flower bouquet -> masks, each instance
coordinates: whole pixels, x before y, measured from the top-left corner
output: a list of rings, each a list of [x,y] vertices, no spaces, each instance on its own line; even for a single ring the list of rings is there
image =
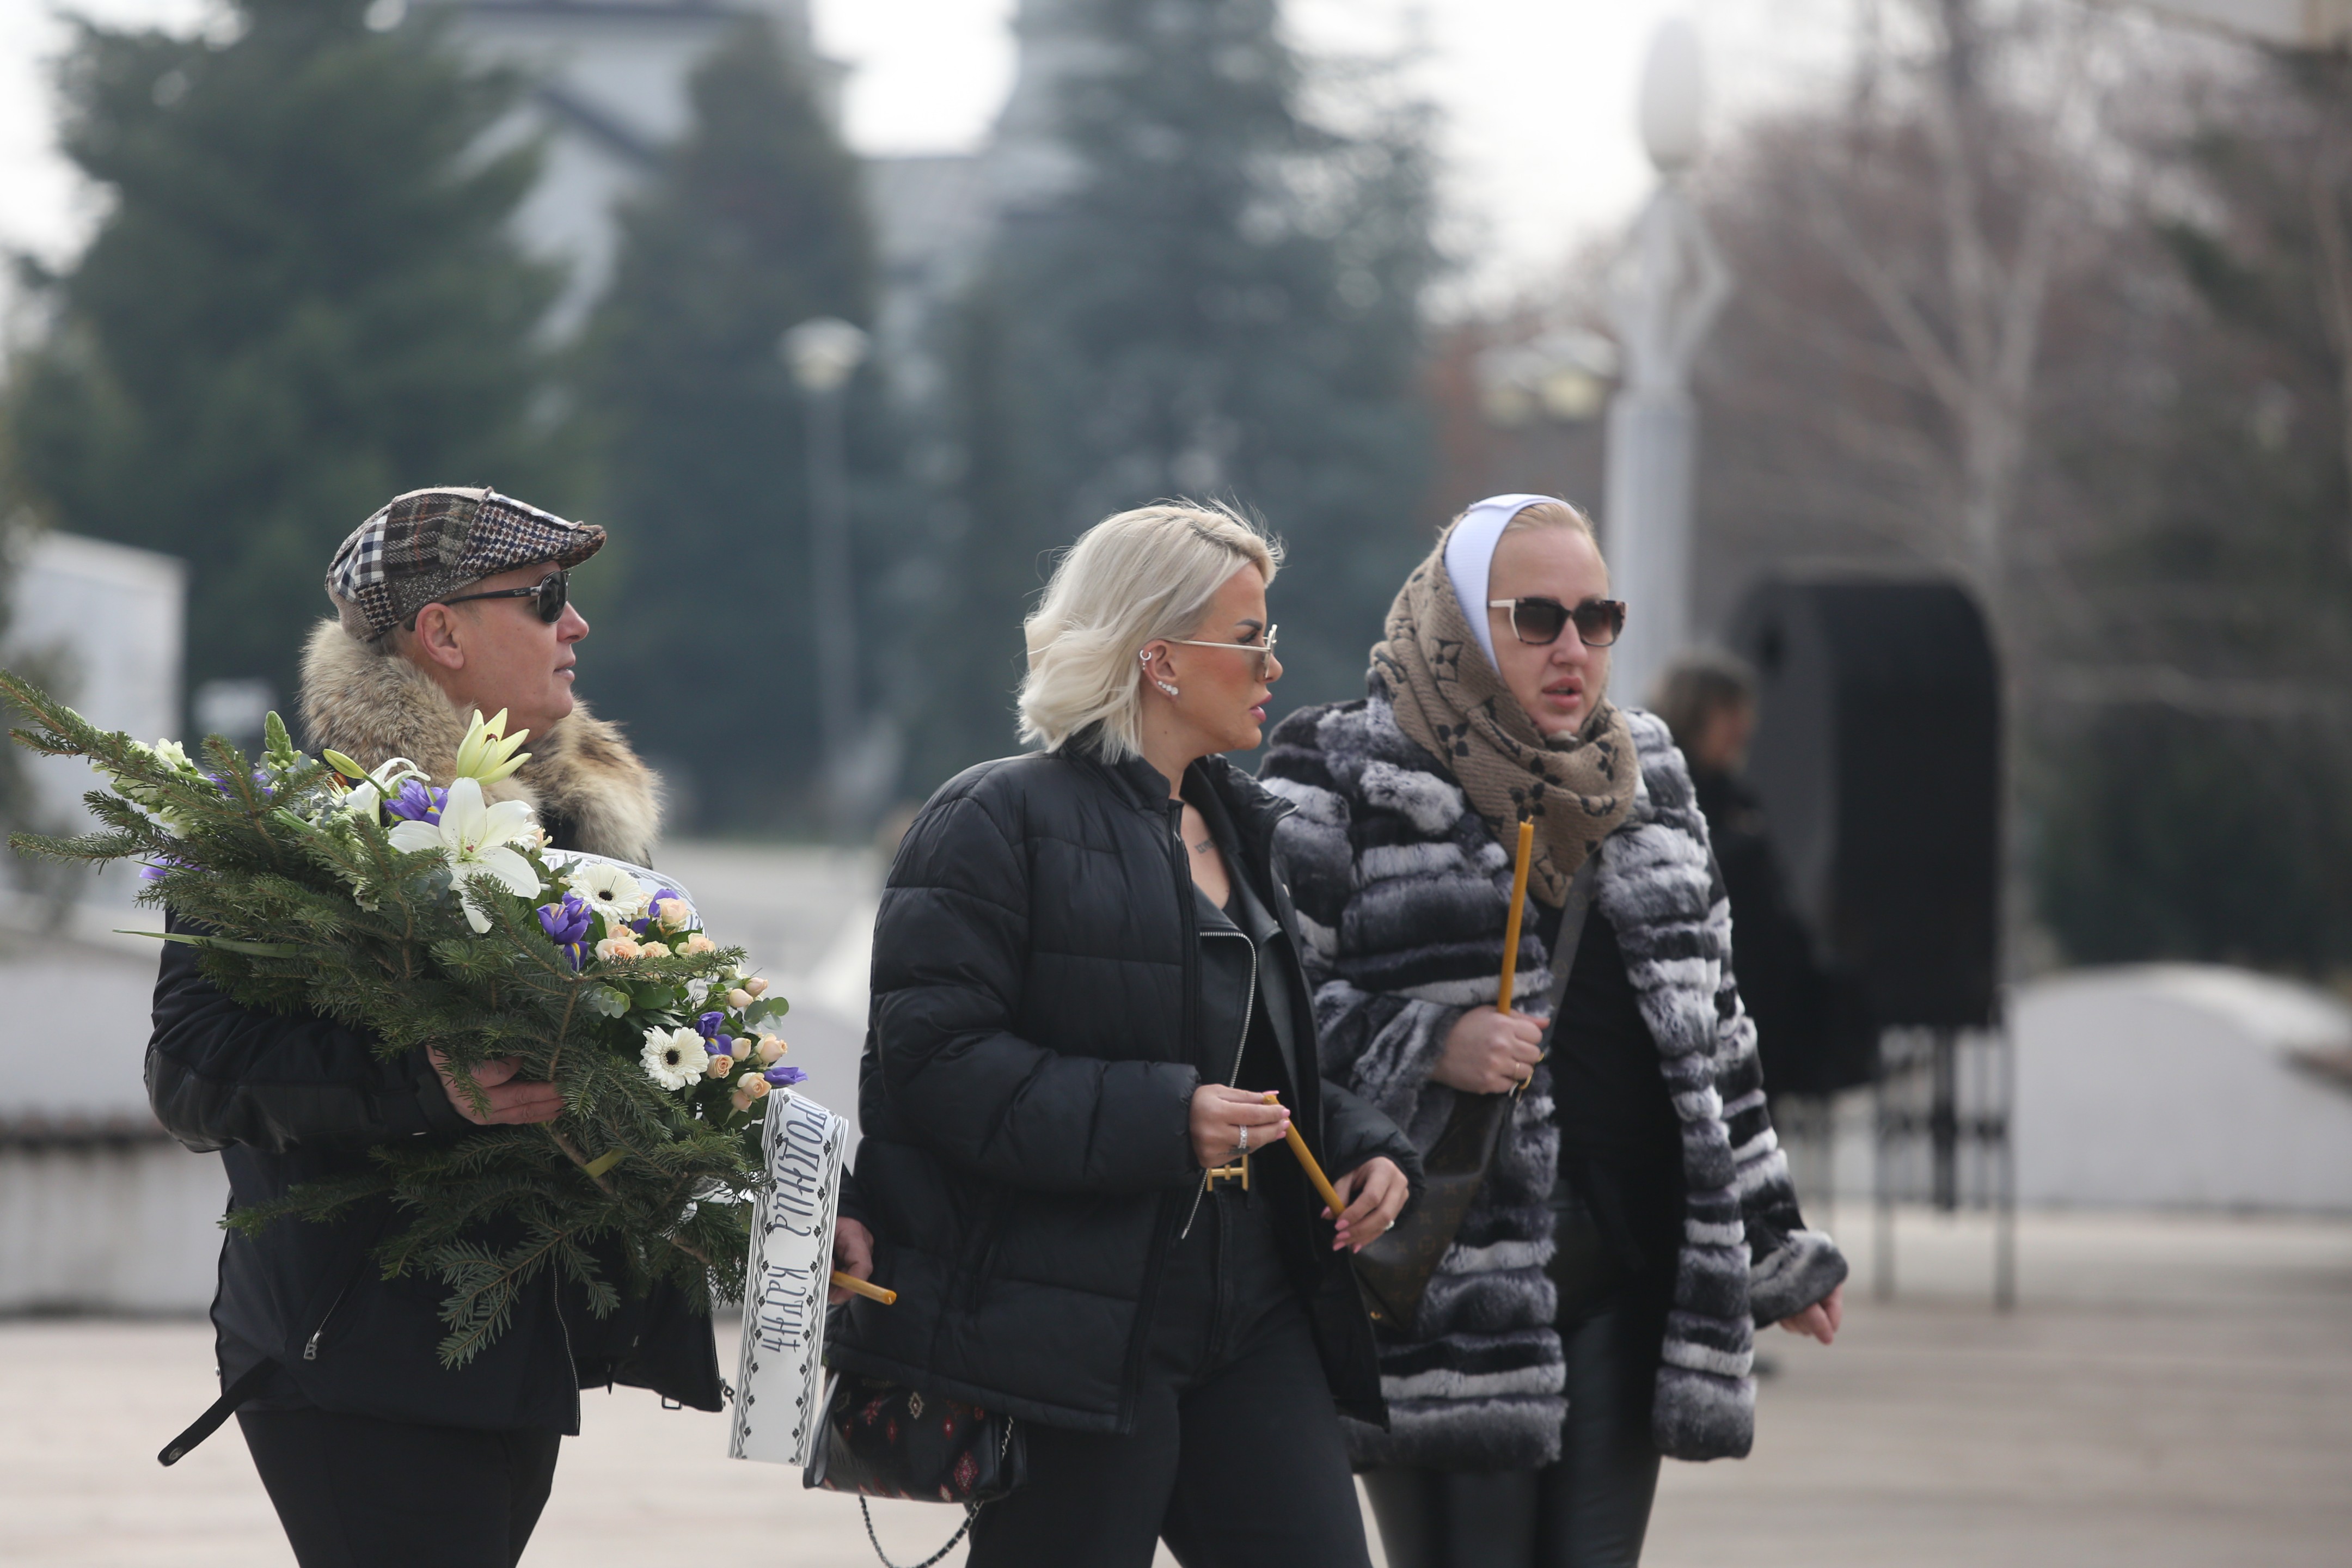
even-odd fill
[[[113,786],[85,797],[101,827],[76,837],[11,837],[18,850],[68,861],[144,863],[142,903],[170,909],[206,976],[242,1005],[320,1015],[375,1036],[388,1060],[429,1045],[485,1113],[488,1103],[469,1071],[492,1058],[517,1058],[518,1077],[556,1083],[565,1109],[551,1123],[482,1127],[452,1142],[417,1139],[376,1147],[368,1172],[298,1187],[281,1202],[239,1210],[226,1222],[249,1233],[289,1217],[320,1220],[386,1194],[407,1216],[374,1255],[386,1276],[429,1270],[447,1286],[440,1360],[460,1367],[505,1330],[522,1289],[551,1269],[578,1286],[599,1318],[666,1277],[698,1305],[741,1297],[751,1198],[763,1177],[759,1130],[766,1095],[805,1076],[778,1060],[786,1047],[766,1028],[787,1005],[744,969],[742,950],[718,945],[682,891],[638,867],[550,849],[529,805],[483,794],[528,759],[499,717],[475,720],[447,785],[437,787],[403,759],[369,771],[337,752],[302,756],[273,712],[257,759],[213,736],[197,762],[174,742],[150,745],[95,727],[19,677],[0,670],[0,690],[34,721],[14,738],[38,752],[87,757]]]

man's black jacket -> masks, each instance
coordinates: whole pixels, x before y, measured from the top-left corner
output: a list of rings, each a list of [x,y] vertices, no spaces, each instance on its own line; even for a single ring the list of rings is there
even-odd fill
[[[579,1388],[617,1382],[647,1387],[698,1409],[721,1409],[721,1388],[710,1321],[666,1284],[599,1321],[549,1273],[527,1292],[506,1332],[461,1370],[444,1370],[434,1351],[445,1331],[436,1315],[446,1288],[428,1275],[384,1280],[367,1255],[399,1218],[386,1197],[371,1201],[330,1225],[280,1220],[252,1240],[232,1231],[225,1241],[213,1313],[225,1387],[266,1359],[278,1365],[256,1404],[302,1406],[425,1424],[486,1429],[579,1430]],[[152,1106],[164,1127],[191,1150],[220,1152],[230,1180],[232,1209],[278,1197],[298,1184],[363,1169],[370,1146],[409,1138],[460,1139],[472,1130],[452,1105],[421,1048],[391,1062],[374,1056],[369,1037],[320,1016],[267,1014],[238,1005],[201,975],[194,949],[169,942],[161,963],[145,1074]]]
[[[1162,1257],[1203,1183],[1189,1134],[1191,1098],[1205,1078],[1196,1066],[1202,963],[1194,893],[1165,779],[1146,761],[1109,763],[1077,745],[982,765],[944,784],[908,829],[886,886],[875,935],[871,1019],[860,1075],[859,1212],[876,1234],[876,1279],[898,1292],[887,1308],[855,1299],[827,1350],[833,1363],[1063,1427],[1111,1432],[1130,1427]],[[1295,1096],[1294,1124],[1333,1176],[1379,1154],[1393,1158],[1419,1185],[1420,1161],[1409,1141],[1377,1110],[1319,1076],[1309,988],[1297,962],[1296,914],[1270,864],[1274,825],[1289,808],[1219,757],[1194,764],[1185,793],[1231,829],[1242,875],[1286,932],[1268,948],[1284,967],[1301,1078],[1317,1091]],[[1346,1257],[1312,1242],[1302,1183],[1290,1261],[1339,1408],[1375,1424],[1386,1421],[1370,1331]]]

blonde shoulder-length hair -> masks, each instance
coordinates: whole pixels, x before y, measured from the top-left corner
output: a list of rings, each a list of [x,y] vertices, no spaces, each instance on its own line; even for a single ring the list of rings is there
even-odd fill
[[[1088,529],[1059,560],[1036,610],[1024,622],[1029,667],[1018,695],[1022,741],[1056,751],[1075,736],[1096,730],[1102,753],[1118,762],[1139,753],[1142,668],[1137,656],[1152,639],[1190,637],[1213,595],[1241,565],[1254,565],[1270,585],[1282,560],[1282,546],[1256,523],[1228,505],[1212,502],[1164,501],[1113,515]]]

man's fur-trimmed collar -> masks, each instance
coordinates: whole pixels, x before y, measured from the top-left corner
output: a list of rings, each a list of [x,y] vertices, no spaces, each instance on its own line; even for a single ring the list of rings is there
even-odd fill
[[[333,620],[314,628],[302,659],[300,706],[307,739],[313,749],[334,748],[372,769],[396,756],[409,758],[440,784],[448,783],[468,721],[425,673],[402,657],[377,653],[350,637]],[[658,835],[660,812],[657,779],[630,749],[617,726],[592,715],[583,702],[545,735],[533,734],[525,744],[532,758],[520,772],[485,791],[489,799],[520,799],[532,805],[551,831],[559,822],[570,826],[571,848],[647,865]]]

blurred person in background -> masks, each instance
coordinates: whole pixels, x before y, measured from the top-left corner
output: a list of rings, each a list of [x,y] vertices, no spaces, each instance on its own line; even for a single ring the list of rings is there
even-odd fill
[[[225,1242],[213,1307],[223,1397],[164,1453],[172,1463],[234,1413],[302,1568],[509,1568],[520,1556],[549,1493],[562,1436],[580,1431],[580,1388],[625,1382],[705,1411],[722,1407],[711,1321],[666,1281],[602,1319],[551,1269],[530,1290],[507,1331],[457,1372],[440,1365],[442,1283],[421,1275],[384,1279],[369,1255],[398,1219],[389,1196],[367,1200],[333,1223],[278,1222],[253,1238],[233,1231]],[[599,550],[605,535],[487,489],[434,489],[401,495],[345,539],[326,578],[338,617],[315,629],[304,658],[301,710],[310,748],[334,747],[371,768],[404,755],[446,786],[472,712],[508,712],[509,731],[529,731],[530,761],[485,794],[531,803],[553,846],[646,864],[659,826],[656,782],[614,727],[592,716],[572,696],[577,647],[590,627],[568,599],[568,572]],[[515,1080],[511,1061],[476,1071],[488,1110],[479,1110],[427,1047],[385,1061],[373,1038],[320,1016],[264,1013],[238,1005],[205,978],[195,949],[171,942],[162,957],[146,1074],[155,1115],[186,1147],[222,1152],[235,1208],[281,1198],[292,1186],[367,1169],[369,1149],[399,1138],[463,1139],[478,1127],[548,1122],[563,1109],[552,1084]],[[844,1220],[843,1265],[862,1271],[862,1229]]]
[[[1807,926],[1795,909],[1784,870],[1769,834],[1760,799],[1741,777],[1758,720],[1755,676],[1745,662],[1725,652],[1703,651],[1682,656],[1658,678],[1651,702],[1687,762],[1697,804],[1706,819],[1731,910],[1734,971],[1754,1026],[1767,1090],[1773,1095],[1823,1096],[1869,1080],[1876,1040],[1866,999],[1856,984],[1820,961]]]
[[[1606,700],[1610,650],[1624,620],[1588,520],[1557,498],[1517,495],[1480,501],[1457,519],[1397,595],[1361,700],[1293,712],[1275,730],[1262,777],[1299,808],[1280,830],[1281,861],[1296,890],[1328,1070],[1390,1114],[1425,1152],[1444,1131],[1459,1098],[1523,1090],[1478,1194],[1407,1335],[1381,1331],[1381,1357],[1391,1428],[1349,1427],[1392,1568],[1615,1568],[1638,1562],[1662,1457],[1744,1457],[1753,1436],[1753,1328],[1775,1322],[1828,1343],[1839,1327],[1845,1262],[1827,1236],[1805,1229],[1769,1122],[1750,1026],[1734,982],[1722,889],[1685,766],[1663,721]],[[1512,1015],[1496,1010],[1517,820],[1531,811],[1537,830]],[[1554,985],[1564,930],[1578,932],[1568,974]]]
[[[1406,1203],[1418,1162],[1389,1119],[1320,1076],[1311,1002],[1288,895],[1271,868],[1275,824],[1287,808],[1219,753],[1257,746],[1278,664],[1265,595],[1278,561],[1255,525],[1223,509],[1161,502],[1092,527],[1062,559],[1026,631],[1030,667],[1020,695],[1021,735],[1043,750],[974,766],[940,787],[906,832],[877,920],[856,1173],[879,1280],[898,1292],[895,1306],[856,1300],[826,1348],[837,1368],[1012,1414],[1026,1436],[1027,1483],[981,1510],[971,1531],[973,1568],[1148,1568],[1162,1538],[1182,1561],[1248,1568],[1367,1568],[1369,1552],[1334,1405],[1375,1425],[1383,1419],[1370,1326],[1348,1265],[1350,1252],[1380,1237]],[[1294,1123],[1346,1205],[1329,1215],[1283,1141]]]

